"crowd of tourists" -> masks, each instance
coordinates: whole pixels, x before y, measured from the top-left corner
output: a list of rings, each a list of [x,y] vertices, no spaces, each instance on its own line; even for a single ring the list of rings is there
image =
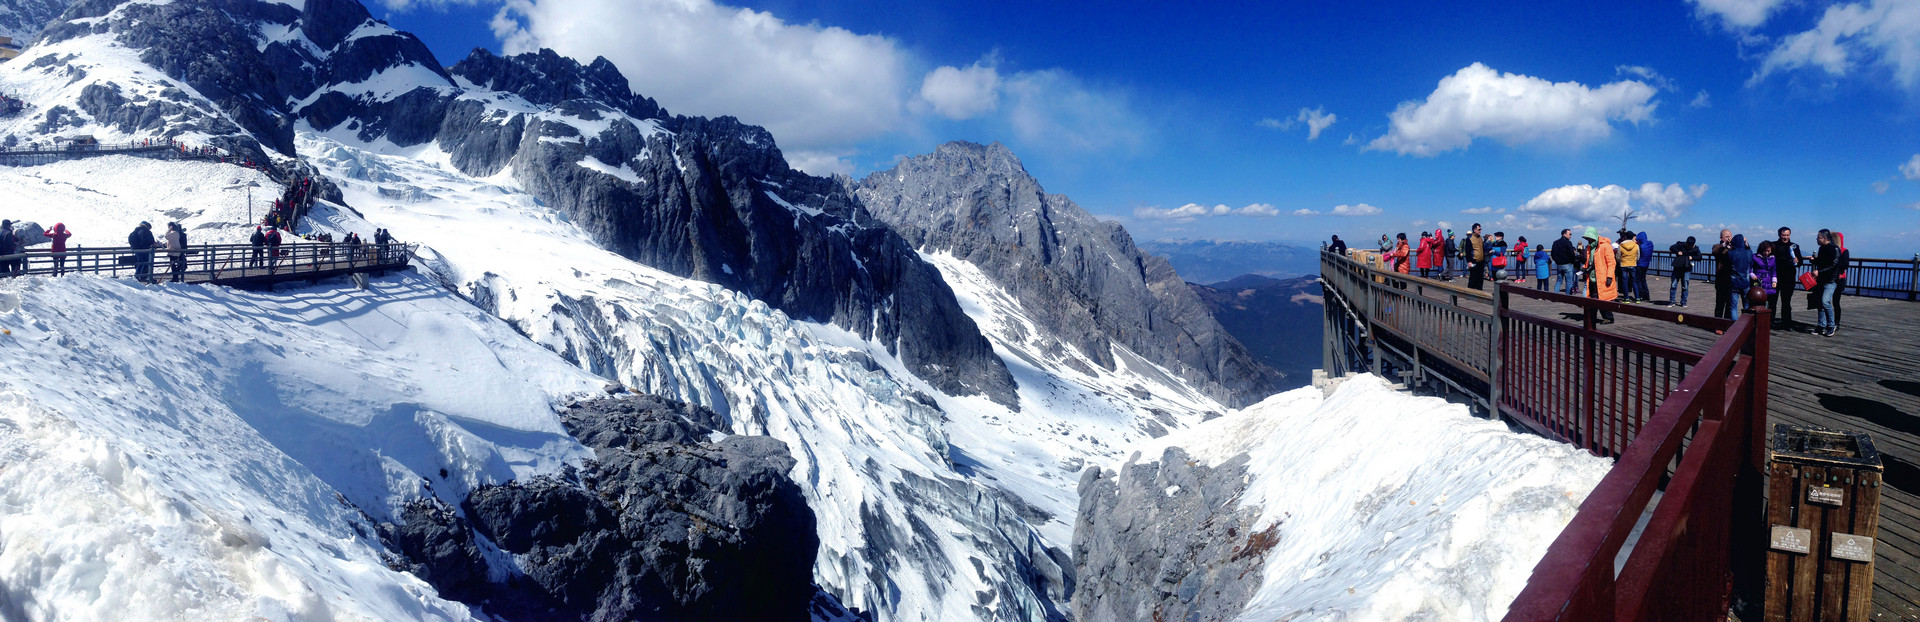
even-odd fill
[[[1621,228],[1612,237],[1590,226],[1576,239],[1574,229],[1565,229],[1549,244],[1530,244],[1524,235],[1509,243],[1503,231],[1485,235],[1477,222],[1462,239],[1446,228],[1420,232],[1417,242],[1404,233],[1380,236],[1378,251],[1382,267],[1399,273],[1450,282],[1463,274],[1468,288],[1482,290],[1488,280],[1523,284],[1531,275],[1535,289],[1626,304],[1654,304],[1647,277],[1657,249],[1647,233]],[[1690,279],[1705,257],[1713,258],[1714,316],[1735,319],[1747,304],[1747,292],[1757,284],[1766,294],[1766,307],[1774,312],[1775,328],[1792,327],[1794,291],[1806,290],[1806,308],[1815,312],[1814,333],[1830,337],[1839,329],[1841,300],[1852,259],[1842,233],[1822,229],[1817,233],[1815,250],[1809,255],[1793,238],[1791,227],[1780,227],[1775,238],[1750,245],[1746,237],[1722,228],[1717,242],[1704,252],[1694,236],[1666,247],[1670,284],[1666,305],[1684,308],[1690,305]],[[1347,244],[1334,235],[1328,249],[1346,255]],[[1601,322],[1614,322],[1612,311],[1601,311]]]
[[[243,260],[237,251],[217,265],[209,254],[206,269],[223,270],[263,269],[268,276],[290,268],[284,265],[292,254],[284,245],[299,241],[317,243],[311,251],[303,253],[302,260],[319,263],[343,261],[381,263],[392,262],[396,241],[385,228],[377,229],[369,241],[352,232],[337,241],[331,233],[301,236],[277,227],[258,225],[249,240],[251,248]],[[168,282],[182,282],[188,272],[189,256],[199,255],[208,249],[189,245],[187,228],[177,222],[168,222],[164,232],[156,234],[150,222],[142,221],[128,235],[124,253],[111,256],[111,271],[131,267],[137,280],[144,283],[157,283],[162,279],[154,274],[156,260],[165,259]],[[75,234],[61,222],[41,233],[35,224],[28,230],[16,230],[12,220],[0,220],[0,277],[20,276],[28,271],[30,258],[38,263],[35,274],[62,275],[68,271],[68,262],[84,250],[75,246],[70,254],[67,242]],[[42,243],[51,243],[47,252],[28,254],[29,247]],[[76,267],[79,271],[100,272],[99,264],[90,270],[82,263]]]

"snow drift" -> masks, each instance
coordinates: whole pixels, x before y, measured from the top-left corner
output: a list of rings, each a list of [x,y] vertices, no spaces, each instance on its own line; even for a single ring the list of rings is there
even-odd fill
[[[1143,445],[1126,463],[1085,476],[1074,552],[1083,583],[1074,603],[1081,620],[1185,619],[1188,612],[1247,620],[1304,619],[1382,619],[1490,620],[1500,618],[1548,547],[1611,463],[1555,441],[1513,432],[1500,423],[1474,418],[1462,406],[1393,390],[1375,376],[1348,379],[1328,398],[1312,387],[1290,391],[1221,418]],[[1217,535],[1186,540],[1190,533]]]

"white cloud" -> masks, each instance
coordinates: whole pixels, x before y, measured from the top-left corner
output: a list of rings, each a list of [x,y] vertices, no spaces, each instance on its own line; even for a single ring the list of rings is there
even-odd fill
[[[1585,184],[1564,186],[1547,190],[1518,208],[1520,212],[1533,215],[1565,217],[1580,221],[1615,219],[1631,210],[1639,210],[1638,219],[1648,222],[1662,222],[1678,216],[1698,201],[1709,188],[1705,183],[1684,188],[1678,183],[1665,185],[1649,182],[1633,190],[1617,185],[1609,185],[1598,188]]]
[[[1273,217],[1279,214],[1279,210],[1270,204],[1256,203],[1235,209],[1223,204],[1215,205],[1211,207],[1190,203],[1177,208],[1167,209],[1155,207],[1138,207],[1133,210],[1133,216],[1138,219],[1147,220],[1162,220],[1178,222],[1190,222],[1198,218],[1203,218],[1232,215],[1261,218]]]
[[[1906,180],[1920,180],[1920,154],[1916,154],[1907,162],[1900,167],[1900,171]]]
[[[1915,202],[1901,206],[1907,209],[1920,210],[1920,202]]]
[[[1309,141],[1316,141],[1321,132],[1338,120],[1336,115],[1325,113],[1323,108],[1309,109],[1302,107],[1295,119],[1308,125],[1309,133]]]
[[[1573,81],[1555,83],[1536,77],[1498,72],[1477,62],[1443,79],[1424,102],[1403,101],[1390,115],[1390,132],[1368,143],[1366,150],[1394,151],[1403,155],[1432,156],[1454,149],[1466,149],[1475,138],[1489,138],[1511,145],[1535,142],[1559,143],[1576,147],[1610,137],[1613,121],[1641,122],[1651,119],[1656,104],[1656,88],[1640,81],[1624,80],[1592,88]]]
[[[1319,215],[1320,212],[1307,208],[1301,208],[1291,212],[1291,214],[1298,216],[1312,216]]]
[[[1094,87],[1062,70],[1051,69],[1017,73],[1005,81],[1003,87],[1009,101],[1008,121],[1021,141],[1037,146],[1079,152],[1095,152],[1138,149],[1145,141],[1146,123],[1133,111],[1126,96],[1119,91]]]
[[[795,149],[783,149],[782,152],[790,167],[817,176],[829,176],[837,174],[851,176],[854,171],[850,158],[853,154],[845,151],[819,151]]]
[[[1480,215],[1498,213],[1502,213],[1506,210],[1504,208],[1497,210],[1489,206],[1484,206],[1479,208],[1472,208],[1460,210],[1461,214]]]
[[[1244,207],[1239,210],[1240,215],[1251,217],[1273,217],[1279,215],[1278,209],[1269,204],[1264,204],[1256,203]]]
[[[1420,219],[1412,222],[1410,226],[1417,227],[1422,227],[1430,223],[1424,219]]]
[[[1802,68],[1817,68],[1835,77],[1845,77],[1862,60],[1884,66],[1890,70],[1895,81],[1909,90],[1920,86],[1920,3],[1909,0],[1869,0],[1862,2],[1829,6],[1813,29],[1783,37],[1779,44],[1766,54],[1750,85],[1774,73]]]
[[[1330,213],[1336,216],[1368,216],[1381,214],[1383,209],[1364,203],[1350,205],[1340,205],[1333,208]]]
[[[1877,194],[1884,194],[1889,191],[1891,186],[1889,182],[1884,180],[1874,182],[1871,186],[1872,190]]]
[[[507,0],[492,24],[506,54],[516,54],[548,47],[566,56],[582,59],[604,56],[616,64],[638,92],[654,98],[673,112],[708,116],[733,115],[748,123],[767,126],[785,148],[812,149],[843,146],[892,131],[902,125],[909,82],[909,55],[893,39],[814,24],[789,24],[770,13],[719,5],[710,0]]]
[[[1707,108],[1711,107],[1711,98],[1709,92],[1703,89],[1698,92],[1694,98],[1690,101],[1689,106],[1695,108]]]
[[[1638,76],[1643,82],[1660,90],[1677,92],[1678,88],[1676,84],[1650,67],[1630,65],[1618,65],[1616,69],[1616,74],[1624,74]]]
[[[1453,225],[1448,221],[1439,221],[1435,224],[1439,227],[1443,229],[1450,229]]]
[[[957,120],[969,119],[993,110],[997,107],[1001,80],[995,67],[991,64],[977,62],[964,69],[951,66],[940,67],[929,73],[923,78],[918,100],[931,106],[934,112],[946,118]]]
[[[1785,4],[1787,0],[1690,0],[1695,6],[1696,13],[1704,22],[1716,18],[1730,29],[1748,29],[1756,27],[1764,23],[1776,9]]]
[[[1270,118],[1264,118],[1256,123],[1256,126],[1267,129],[1280,130],[1284,131],[1290,129],[1294,123],[1292,120],[1283,121],[1278,119]]]

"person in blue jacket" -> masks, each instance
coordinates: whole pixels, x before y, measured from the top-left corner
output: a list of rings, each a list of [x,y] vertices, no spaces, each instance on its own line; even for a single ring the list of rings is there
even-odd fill
[[[1644,230],[1637,234],[1637,242],[1640,252],[1634,272],[1634,286],[1636,290],[1635,298],[1642,301],[1650,301],[1650,294],[1647,281],[1647,274],[1654,249],[1647,234]]]
[[[1531,259],[1536,278],[1536,289],[1542,291],[1549,291],[1551,275],[1553,268],[1550,253],[1545,249],[1544,245],[1536,244]]]
[[[1746,294],[1752,283],[1751,274],[1753,267],[1753,252],[1747,245],[1744,234],[1735,234],[1727,254],[1732,268],[1731,285],[1728,294],[1729,299],[1728,304],[1732,319],[1737,319],[1746,304]]]

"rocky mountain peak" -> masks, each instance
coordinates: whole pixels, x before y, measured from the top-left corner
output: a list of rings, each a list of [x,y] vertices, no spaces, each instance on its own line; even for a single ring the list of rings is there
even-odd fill
[[[1141,252],[1121,225],[1100,220],[1064,196],[1047,193],[1006,146],[955,141],[941,146],[930,154],[904,159],[894,169],[875,173],[854,185],[854,193],[876,218],[888,224],[923,252],[946,252],[976,265],[1034,313],[1050,332],[1108,371],[1120,364],[1113,348],[1117,345],[1177,373],[1223,403],[1238,408],[1273,393],[1280,374],[1260,362],[1218,324],[1165,260]]]
[[[483,89],[513,93],[537,105],[555,105],[572,99],[593,99],[613,107],[637,119],[667,118],[667,113],[653,99],[634,94],[628,81],[615,65],[603,57],[597,57],[585,66],[570,58],[562,56],[549,49],[503,57],[482,48],[475,48],[469,56],[452,67],[452,73]]]

